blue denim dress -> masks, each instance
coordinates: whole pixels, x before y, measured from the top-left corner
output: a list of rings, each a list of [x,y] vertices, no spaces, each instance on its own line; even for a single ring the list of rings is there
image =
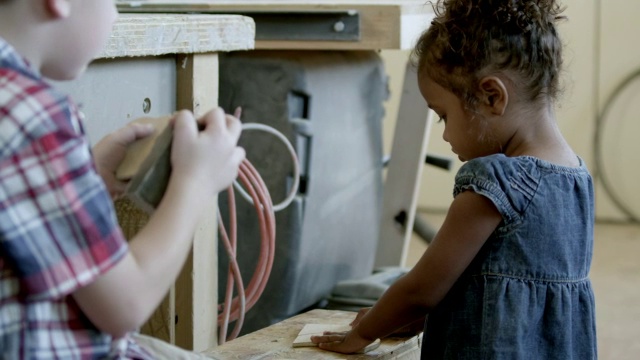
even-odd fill
[[[429,313],[425,328],[421,359],[486,359],[585,360],[597,358],[594,295],[588,278],[593,248],[594,200],[592,179],[582,160],[579,168],[562,167],[533,157],[508,157],[498,154],[472,160],[465,164],[456,175],[454,196],[466,190],[471,190],[490,199],[501,213],[503,220],[462,275],[439,305]]]

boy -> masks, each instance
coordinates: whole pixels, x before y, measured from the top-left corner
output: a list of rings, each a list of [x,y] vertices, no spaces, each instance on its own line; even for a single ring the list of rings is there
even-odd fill
[[[65,96],[55,90],[43,79],[68,80],[78,77],[104,45],[117,15],[113,0],[0,0],[0,358],[52,358],[75,359],[111,358],[153,358],[152,354],[138,345],[130,334],[147,319],[166,293],[184,263],[199,216],[217,192],[227,187],[236,176],[245,152],[236,145],[242,128],[239,121],[217,109],[199,119],[205,130],[199,131],[191,113],[182,111],[173,118],[174,138],[171,157],[173,172],[165,196],[146,227],[127,244],[117,224],[109,192],[116,197],[124,185],[115,181],[114,172],[123,157],[127,144],[150,134],[151,129],[140,126],[128,126],[108,136],[97,145],[92,157],[75,105]]]

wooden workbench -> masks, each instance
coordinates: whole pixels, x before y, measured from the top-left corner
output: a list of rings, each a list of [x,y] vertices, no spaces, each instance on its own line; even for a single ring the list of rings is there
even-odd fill
[[[428,25],[433,15],[431,7],[422,0],[315,0],[311,1],[291,0],[216,0],[202,1],[149,0],[145,1],[119,1],[119,10],[126,12],[154,12],[165,13],[169,12],[210,13],[242,13],[251,11],[264,12],[294,12],[299,11],[306,12],[336,10],[355,10],[361,15],[361,38],[357,41],[298,41],[276,40],[256,40],[256,49],[291,50],[348,50],[411,49],[417,38]]]
[[[342,10],[356,10],[361,16],[361,38],[357,41],[326,41],[256,40],[255,49],[286,50],[325,50],[354,51],[405,50],[412,49],[419,36],[426,30],[434,16],[433,9],[426,0],[315,0],[311,1],[291,0],[193,0],[187,1],[165,0],[125,0],[118,3],[120,11],[133,13],[142,12],[222,13],[271,12],[275,13]],[[405,266],[414,221],[418,195],[433,113],[428,109],[419,92],[414,67],[407,65],[400,106],[394,133],[391,154],[392,160],[388,167],[384,186],[382,215],[375,267],[396,266]],[[395,219],[403,211],[405,215],[404,226],[400,226]]]
[[[89,67],[84,75],[76,81],[59,83],[60,88],[68,92],[79,104],[86,117],[87,135],[94,141],[138,117],[167,115],[179,109],[191,109],[197,117],[218,105],[218,52],[254,49],[255,28],[252,18],[234,15],[121,14],[105,49]],[[143,332],[170,342],[187,349],[204,350],[217,344],[217,237],[216,216],[217,202],[212,202],[194,237],[192,251],[181,274],[165,300],[143,329]],[[126,202],[119,201],[116,205],[120,222],[126,236],[130,239],[146,222],[149,218]]]
[[[347,355],[329,352],[313,347],[292,348],[292,343],[304,325],[309,323],[324,324],[347,325],[355,318],[356,313],[352,312],[323,310],[317,309],[291,318],[263,329],[241,337],[217,347],[204,352],[203,354],[219,360],[262,360],[279,359],[321,360],[335,359],[354,360],[375,359],[379,360],[386,359],[419,360],[422,335],[406,338],[391,338],[383,339],[379,347],[371,352],[364,354]]]
[[[254,49],[293,49],[352,50],[408,49],[428,24],[432,14],[422,0],[321,0],[310,3],[297,0],[223,0],[190,2],[145,0],[118,2],[121,14],[107,47],[79,81],[63,85],[80,104],[87,117],[87,129],[90,137],[96,140],[133,119],[143,116],[161,116],[179,109],[192,109],[197,116],[217,105],[218,52]],[[145,327],[145,332],[185,348],[200,351],[216,346],[217,258],[217,230],[215,218],[216,205],[212,204],[207,218],[202,221],[195,236],[193,249],[184,269],[171,292]],[[421,174],[429,126],[426,109],[418,115],[423,119],[407,118],[396,127],[393,145],[393,157],[402,161],[392,161],[386,178],[384,202],[385,219],[381,225],[381,244],[378,253],[385,257],[376,265],[400,265],[406,251],[415,207],[418,180]],[[354,9],[361,13],[362,35],[358,42],[310,41],[254,41],[255,25],[249,17],[216,14],[222,12],[244,11],[257,9],[266,11]],[[132,211],[128,216],[121,217],[123,229],[129,238],[146,223],[145,217]],[[399,209],[406,209],[408,213],[406,230],[400,229],[392,218]],[[118,208],[129,210],[126,205]]]

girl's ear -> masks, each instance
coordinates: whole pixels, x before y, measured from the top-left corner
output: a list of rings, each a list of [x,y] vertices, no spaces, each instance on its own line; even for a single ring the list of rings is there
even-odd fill
[[[500,116],[503,115],[507,107],[509,99],[509,94],[503,81],[499,78],[495,76],[489,76],[481,79],[479,84],[481,99],[481,104],[488,109],[491,114]]]
[[[45,0],[46,5],[46,9],[50,15],[54,18],[66,18],[70,15],[71,7],[70,0]],[[89,0],[92,1],[94,0]]]

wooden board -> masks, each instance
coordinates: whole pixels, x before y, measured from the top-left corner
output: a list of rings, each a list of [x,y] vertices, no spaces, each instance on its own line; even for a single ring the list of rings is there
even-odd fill
[[[295,359],[314,360],[337,359],[355,360],[370,359],[391,359],[418,360],[420,356],[420,349],[422,341],[422,335],[407,338],[389,338],[381,340],[379,348],[365,354],[358,354],[346,355],[325,351],[315,347],[292,347],[293,342],[306,324],[317,323],[346,326],[356,317],[356,312],[339,311],[316,309],[280,322],[271,326],[246,335],[204,352],[203,354],[221,360],[240,360]]]
[[[423,0],[385,1],[367,1],[361,0],[339,1],[289,1],[223,0],[212,2],[147,1],[143,2],[137,1],[120,3],[119,8],[121,12],[144,12],[165,13],[170,12],[193,13],[231,13],[235,12],[240,13],[253,11],[270,12],[304,11],[355,10],[359,12],[361,19],[361,39],[357,41],[315,41],[257,40],[255,44],[256,49],[330,50],[350,50],[411,49],[419,36],[428,26],[433,16],[432,8]]]
[[[169,54],[185,54],[254,49],[255,42],[255,24],[251,18],[237,15],[197,15],[175,14],[121,14],[114,26],[110,37],[103,51],[97,58],[107,58],[141,56],[153,56]]]
[[[217,310],[218,292],[217,285],[218,270],[217,237],[217,196],[204,212],[194,235],[193,246],[183,269],[176,282],[175,289],[176,333],[175,344],[189,350],[201,351],[217,344]],[[177,61],[177,108],[191,110],[197,119],[218,105],[218,54],[205,54],[179,55]]]
[[[150,155],[159,136],[169,123],[170,117],[166,116],[167,117],[153,118],[145,117],[134,120],[135,123],[144,124],[151,124],[155,129],[153,134],[145,138],[139,140],[135,142],[128,147],[125,157],[116,170],[116,178],[122,180],[129,180],[138,172],[145,159]]]

